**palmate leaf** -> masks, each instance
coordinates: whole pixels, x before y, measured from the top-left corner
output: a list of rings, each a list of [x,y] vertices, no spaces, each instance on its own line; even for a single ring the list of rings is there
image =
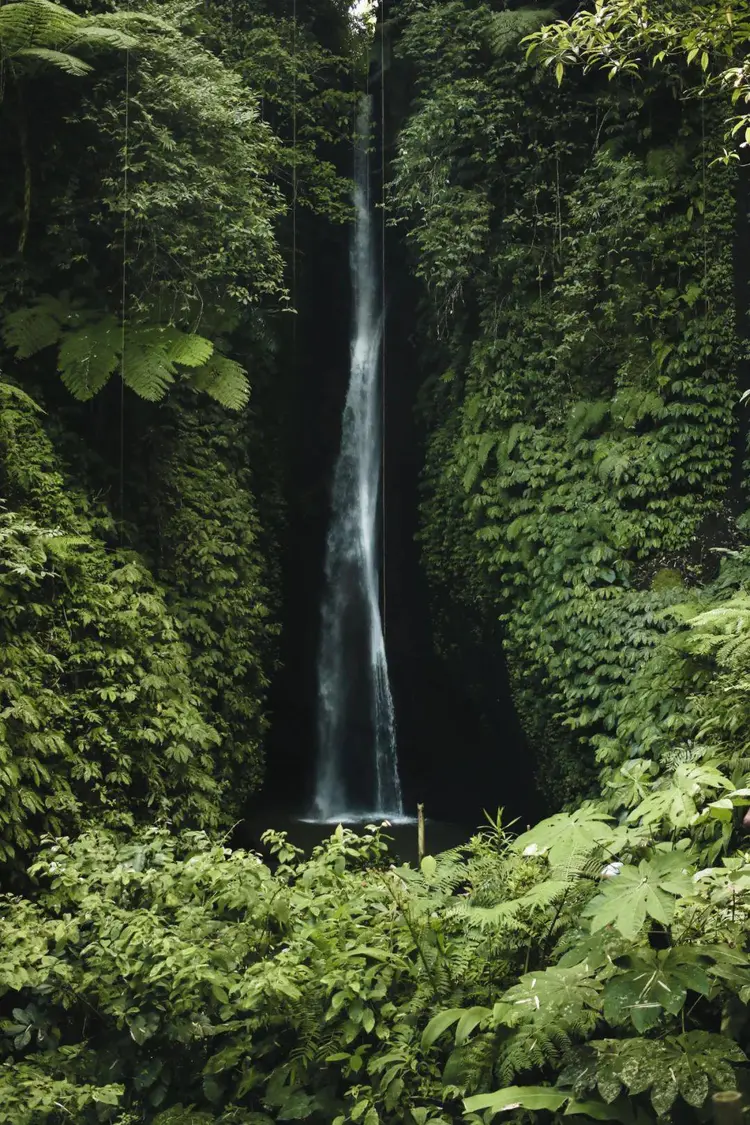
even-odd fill
[[[525,855],[546,855],[552,867],[568,865],[574,856],[585,857],[598,848],[608,846],[613,838],[612,817],[599,806],[585,803],[581,808],[569,814],[565,813],[558,814],[542,821],[529,831],[519,836],[513,847]]]
[[[678,764],[668,783],[648,795],[629,813],[628,822],[637,822],[650,827],[665,820],[671,828],[685,829],[694,823],[699,814],[699,807],[703,802],[705,794],[719,790],[732,790],[732,784],[720,771],[710,764],[689,761]]]
[[[607,882],[600,893],[584,908],[584,915],[591,917],[592,932],[610,924],[626,938],[632,939],[640,932],[648,916],[665,925],[670,923],[674,914],[676,896],[689,896],[693,891],[693,885],[689,876],[681,870],[686,866],[685,856],[680,853],[666,853],[655,856],[652,861],[642,860],[637,866],[624,864],[618,875]]]
[[[616,1095],[624,1084],[632,1097],[650,1090],[651,1104],[660,1117],[668,1113],[679,1095],[693,1107],[701,1108],[711,1090],[737,1088],[731,1064],[745,1062],[745,1055],[735,1043],[723,1036],[711,1032],[693,1031],[677,1036],[667,1036],[659,1040],[646,1038],[594,1040],[591,1045],[598,1057],[596,1068],[598,1086]]]
[[[670,948],[666,950],[646,950],[629,958],[630,968],[609,981],[604,989],[603,1012],[609,1023],[616,1025],[631,1021],[638,1031],[642,1033],[656,1025],[665,1013],[674,1017],[682,1010],[689,990],[707,997],[711,987],[704,963],[711,959],[704,956],[700,949],[687,946]]]
[[[548,1025],[554,1021],[567,1028],[582,1028],[594,1022],[596,1012],[600,1005],[601,982],[591,975],[587,963],[570,967],[552,967],[541,972],[524,974],[517,985],[510,988],[496,1004],[493,1013],[495,1021],[501,1025],[512,1027],[524,1022],[533,1021]]]

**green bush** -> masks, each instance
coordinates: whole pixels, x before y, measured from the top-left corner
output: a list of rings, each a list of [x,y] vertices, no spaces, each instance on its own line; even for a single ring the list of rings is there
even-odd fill
[[[465,616],[450,609],[458,597],[474,619],[501,620],[516,704],[537,758],[539,779],[553,807],[596,791],[592,739],[611,736],[630,680],[667,626],[661,614],[680,592],[651,580],[667,569],[690,587],[712,576],[711,548],[737,545],[729,514],[737,398],[736,368],[743,351],[737,333],[732,259],[737,172],[722,162],[724,106],[711,86],[699,99],[674,99],[670,91],[690,89],[686,69],[645,69],[641,85],[571,71],[560,89],[552,73],[525,59],[522,38],[543,23],[545,13],[456,0],[445,4],[406,3],[399,51],[414,72],[417,92],[400,134],[393,184],[394,211],[413,250],[412,269],[426,287],[418,322],[431,374],[421,393],[428,436],[420,535],[442,653],[456,654],[455,675],[461,675]]]
[[[667,815],[655,819],[650,795],[618,825],[600,803],[556,816],[513,840],[497,824],[453,852],[423,859],[420,870],[392,865],[381,830],[371,827],[360,838],[341,827],[306,860],[282,835],[266,834],[276,869],[195,832],[176,836],[156,827],[129,837],[99,829],[75,840],[50,838],[29,872],[38,889],[33,901],[6,896],[0,908],[0,992],[4,1014],[0,1072],[0,1123],[22,1125],[76,1121],[249,1123],[296,1120],[427,1125],[513,1109],[516,1120],[539,1108],[628,1124],[703,1109],[711,1090],[733,1088],[746,1061],[750,980],[745,948],[750,917],[750,854],[717,855],[729,837],[722,827],[750,798],[717,769],[693,769],[689,809],[677,774],[665,791]]]
[[[39,407],[14,385],[3,381],[0,385],[0,467],[2,491],[13,509],[0,513],[0,595],[3,607],[0,629],[0,858],[7,859],[31,846],[41,832],[77,829],[90,816],[118,825],[159,814],[207,825],[218,823],[220,789],[213,760],[219,735],[202,715],[180,626],[165,604],[164,595],[137,554],[118,545],[117,529],[105,508],[89,501],[60,470],[58,453],[42,428]]]

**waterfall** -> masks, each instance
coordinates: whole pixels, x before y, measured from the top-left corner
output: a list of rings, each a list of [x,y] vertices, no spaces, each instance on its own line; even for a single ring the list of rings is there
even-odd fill
[[[318,767],[315,796],[315,817],[323,820],[356,819],[364,815],[400,817],[403,811],[397,757],[395,725],[379,599],[378,534],[382,444],[379,377],[384,313],[380,307],[369,184],[370,97],[363,97],[360,107],[355,146],[355,220],[350,258],[354,305],[349,384],[342,420],[341,444],[333,481],[331,520],[327,539],[318,672]]]

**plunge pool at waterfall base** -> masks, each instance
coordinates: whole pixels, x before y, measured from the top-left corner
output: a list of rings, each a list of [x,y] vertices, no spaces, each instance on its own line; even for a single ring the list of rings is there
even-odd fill
[[[285,811],[272,809],[264,812],[254,811],[234,829],[230,845],[266,853],[261,844],[261,835],[269,829],[286,832],[291,843],[309,855],[313,848],[332,835],[339,822],[356,831],[362,831],[367,824],[380,824],[386,818],[390,825],[382,830],[388,838],[395,862],[417,863],[417,818],[403,817],[392,820],[384,816],[372,817],[361,814],[347,818],[334,819],[324,822]],[[427,854],[436,854],[464,843],[481,824],[481,817],[474,826],[425,819],[425,844]]]

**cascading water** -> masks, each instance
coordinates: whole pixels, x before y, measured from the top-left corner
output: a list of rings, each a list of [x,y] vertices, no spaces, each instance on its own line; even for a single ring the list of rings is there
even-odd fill
[[[351,255],[354,313],[349,386],[343,414],[340,452],[334,474],[331,521],[327,541],[318,674],[318,720],[319,752],[314,814],[320,820],[356,820],[365,816],[399,818],[404,814],[398,768],[394,714],[379,601],[378,540],[377,530],[380,487],[382,438],[379,403],[383,311],[379,306],[369,183],[370,97],[363,98],[360,108],[355,151],[355,221]]]

